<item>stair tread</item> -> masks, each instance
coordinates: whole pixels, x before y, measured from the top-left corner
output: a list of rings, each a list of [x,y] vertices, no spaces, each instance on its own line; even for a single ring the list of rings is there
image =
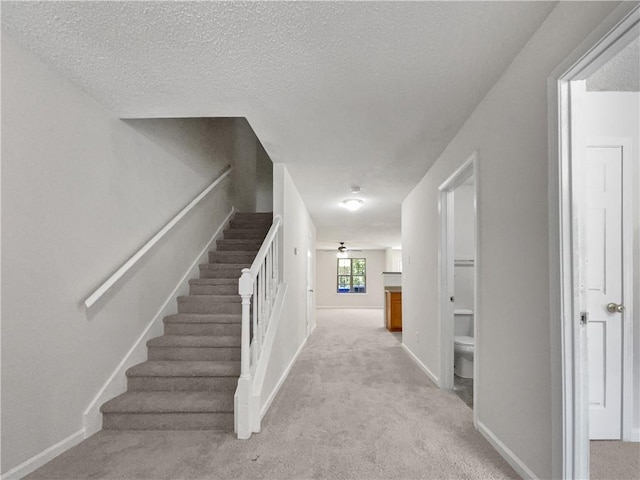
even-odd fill
[[[199,279],[189,279],[189,285],[238,285],[238,278],[201,278]]]
[[[147,342],[147,346],[152,347],[183,347],[206,348],[240,348],[240,336],[194,335],[163,335],[163,336],[152,338]]]
[[[177,299],[178,302],[199,301],[206,301],[224,303],[241,303],[242,299],[239,294],[227,295],[218,295],[202,294],[200,295],[190,295],[178,296]]]
[[[159,377],[238,377],[240,374],[240,362],[236,361],[181,361],[159,360],[150,360],[134,366],[128,369],[126,373],[128,377],[142,376]]]
[[[225,244],[242,245],[251,245],[260,244],[264,241],[263,240],[257,239],[233,239],[225,238],[217,240],[217,244],[221,243]]]
[[[267,212],[262,212],[258,213],[252,212],[236,212],[232,221],[235,220],[239,220],[243,221],[250,220],[254,220],[256,219],[265,221],[269,220],[273,221],[273,213]]]
[[[164,323],[219,323],[223,324],[228,323],[241,323],[241,314],[204,314],[182,313],[178,313],[164,317]]]
[[[225,256],[254,255],[255,257],[256,251],[257,250],[233,250],[219,251],[217,250],[209,253],[214,253],[219,255],[221,256]]]
[[[252,264],[248,263],[242,263],[238,264],[234,263],[205,263],[200,265],[201,268],[214,269],[224,269],[228,270],[235,269],[240,270],[246,268],[250,268]]]
[[[223,413],[233,412],[233,396],[226,392],[203,391],[189,392],[180,392],[166,391],[156,392],[145,391],[143,392],[127,392],[118,396],[102,405],[101,410],[104,413]]]

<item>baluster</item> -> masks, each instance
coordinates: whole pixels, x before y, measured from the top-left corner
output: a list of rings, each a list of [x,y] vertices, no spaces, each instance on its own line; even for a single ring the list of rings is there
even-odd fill
[[[275,236],[274,243],[275,245],[274,249],[275,253],[276,277],[278,285],[279,285],[280,281],[279,260],[279,247],[280,229],[279,229],[277,235]]]
[[[264,340],[264,333],[265,311],[265,283],[264,260],[261,265],[260,272],[260,289],[259,287],[260,295],[260,320],[258,329],[259,341],[262,346]]]
[[[267,323],[271,316],[271,310],[273,302],[273,290],[272,267],[272,259],[271,250],[269,250],[267,254],[267,284],[268,282],[267,291],[268,296],[267,305]]]
[[[253,287],[253,298],[252,327],[253,325],[252,335],[253,355],[253,360],[252,367],[257,361],[260,355],[260,349],[261,345],[258,339],[258,307],[257,282],[254,282]]]

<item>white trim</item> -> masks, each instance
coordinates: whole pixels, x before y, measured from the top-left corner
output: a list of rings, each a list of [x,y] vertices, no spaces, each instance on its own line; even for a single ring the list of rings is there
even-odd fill
[[[438,378],[412,351],[402,342],[401,346],[407,353],[410,357],[417,365],[427,376],[436,386],[440,387]]]
[[[453,201],[455,189],[464,184],[467,180],[475,175],[475,183],[477,183],[477,172],[478,154],[475,150],[439,187],[440,238],[438,258],[439,274],[439,284],[440,354],[440,389],[452,389],[453,385],[454,365],[453,366],[454,354],[453,338],[454,328],[454,306],[450,300],[453,293],[454,281],[454,238],[452,234],[454,219],[454,210]],[[477,265],[474,274],[474,336],[477,336],[478,329],[477,314],[478,310],[477,299],[477,285],[478,273]],[[474,200],[476,241],[474,247],[474,264],[477,263],[478,239],[478,225],[476,203],[477,205],[477,190],[474,184]],[[474,353],[474,378],[478,371],[478,339],[476,338]],[[477,417],[477,413],[474,408],[474,422]],[[474,387],[474,397],[478,389]],[[476,377],[473,384],[477,383]]]
[[[551,337],[552,407],[552,423],[559,426],[553,430],[552,447],[552,476],[566,478],[589,478],[588,402],[583,369],[586,337],[579,321],[580,295],[577,279],[580,269],[576,259],[579,236],[576,220],[581,213],[576,211],[574,184],[571,128],[572,128],[570,82],[584,80],[614,55],[638,34],[639,5],[634,2],[622,2],[580,45],[551,75],[548,81],[549,171],[548,203],[549,207],[549,272]]]
[[[316,309],[370,309],[383,310],[385,306],[316,306]]]
[[[481,434],[520,476],[525,479],[536,479],[538,478],[515,453],[508,448],[485,424],[480,421],[476,421],[476,427]]]
[[[302,343],[287,366],[277,383],[267,399],[264,403],[261,408],[260,415],[261,419],[264,418],[276,396],[290,372],[290,371],[300,355],[308,340],[308,336]]]
[[[107,401],[125,392],[127,388],[127,382],[125,373],[127,369],[146,360],[147,356],[146,342],[152,338],[163,334],[163,325],[162,318],[175,312],[175,300],[177,296],[187,294],[189,287],[189,279],[198,277],[199,269],[199,264],[208,262],[208,253],[211,249],[211,245],[218,239],[236,211],[233,206],[230,212],[188,269],[150,322],[100,389],[83,414],[83,422],[85,438],[99,431],[102,424],[102,415],[100,411],[100,406]]]
[[[186,215],[204,198],[224,180],[232,171],[230,165],[224,172],[175,216],[158,232],[101,285],[84,301],[86,308],[90,308],[94,304],[114,285],[124,276],[126,272],[130,269],[150,250]]]
[[[83,428],[57,443],[46,449],[5,473],[1,475],[1,480],[12,480],[22,478],[31,473],[67,450],[73,447],[83,441],[86,435]]]

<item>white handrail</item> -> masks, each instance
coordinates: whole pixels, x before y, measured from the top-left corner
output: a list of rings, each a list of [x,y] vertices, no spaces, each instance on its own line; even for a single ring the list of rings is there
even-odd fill
[[[138,261],[169,231],[206,196],[214,189],[230,174],[232,169],[229,165],[226,170],[204,190],[186,206],[175,216],[155,235],[102,284],[83,302],[88,309],[100,298]]]
[[[279,254],[279,242],[282,219],[280,215],[276,215],[272,225],[263,242],[250,268],[243,269],[239,282],[239,292],[242,302],[241,359],[241,373],[234,399],[235,429],[238,438],[245,439],[250,437],[256,423],[259,409],[252,395],[253,376],[259,361],[269,321],[280,283]]]

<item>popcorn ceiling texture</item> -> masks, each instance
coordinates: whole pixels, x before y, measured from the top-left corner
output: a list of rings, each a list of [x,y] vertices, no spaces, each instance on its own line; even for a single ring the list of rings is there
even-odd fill
[[[396,246],[400,241],[400,204],[555,5],[549,2],[36,2],[2,2],[2,29],[72,80],[118,116],[128,118],[159,117],[246,116],[274,162],[286,163],[317,227],[318,242],[363,241],[379,247]],[[350,185],[361,185],[365,206],[355,215],[340,208],[337,203],[350,195]]]
[[[586,81],[586,87],[588,91],[627,91],[636,92],[640,91],[640,37],[630,43]]]

